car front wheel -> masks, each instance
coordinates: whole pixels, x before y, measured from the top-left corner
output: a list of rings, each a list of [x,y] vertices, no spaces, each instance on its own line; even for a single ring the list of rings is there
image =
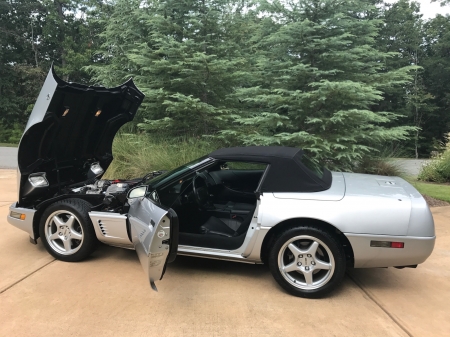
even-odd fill
[[[87,257],[95,250],[97,243],[95,232],[88,214],[90,210],[90,204],[84,200],[78,199],[67,199],[55,203],[51,205],[45,210],[41,219],[39,230],[41,239],[46,249],[51,255],[60,260],[68,262],[75,262],[80,261]]]
[[[270,252],[268,261],[271,272],[277,282],[287,291],[296,296],[310,298],[317,298],[325,295],[334,289],[341,283],[345,273],[346,265],[345,254],[342,245],[330,233],[314,227],[304,226],[299,226],[287,230],[281,233],[275,240]]]

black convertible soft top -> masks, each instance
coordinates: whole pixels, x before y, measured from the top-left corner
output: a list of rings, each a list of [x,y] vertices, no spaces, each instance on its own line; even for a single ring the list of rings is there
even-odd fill
[[[223,148],[210,153],[209,157],[219,160],[257,162],[269,164],[261,183],[258,192],[316,192],[326,190],[330,188],[332,181],[332,176],[330,171],[324,168],[321,177],[317,175],[307,167],[302,159],[303,155],[303,150],[298,148],[277,146],[250,146],[248,147],[241,147]]]

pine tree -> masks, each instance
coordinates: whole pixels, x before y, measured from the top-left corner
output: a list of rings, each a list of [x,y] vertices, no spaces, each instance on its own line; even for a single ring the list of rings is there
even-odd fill
[[[331,168],[350,168],[366,153],[376,151],[380,144],[388,141],[406,139],[413,128],[405,126],[385,127],[400,115],[387,111],[371,111],[383,99],[383,89],[410,82],[409,67],[384,72],[384,62],[394,54],[377,51],[375,40],[382,22],[375,18],[377,9],[366,1],[350,1],[310,0],[295,2],[275,0],[271,2],[261,2],[260,11],[268,16],[261,28],[261,40],[255,43],[256,53],[254,75],[256,79],[251,86],[238,88],[234,96],[244,103],[235,110],[233,126],[221,132],[221,138],[237,140],[245,144],[280,144],[305,148],[317,160],[326,161]]]
[[[423,84],[427,90],[433,97],[432,101],[437,108],[434,113],[428,121],[422,135],[428,139],[440,141],[445,140],[445,135],[449,132],[450,126],[450,81],[449,83],[450,73],[450,16],[437,15],[434,19],[430,20],[424,25],[425,35],[425,56],[422,63],[424,68],[423,77]]]
[[[115,4],[115,11],[110,19],[102,36],[105,41],[102,52],[106,61],[105,65],[89,67],[95,75],[95,80],[108,84],[119,77],[123,79],[132,76],[147,97],[140,112],[145,121],[140,124],[141,128],[154,131],[163,129],[165,134],[177,135],[182,133],[199,134],[209,134],[223,127],[223,116],[227,114],[226,97],[240,81],[239,69],[245,66],[246,62],[236,41],[236,26],[242,25],[242,21],[235,19],[242,9],[239,5],[240,1],[209,0],[199,1],[191,0],[182,2],[173,0],[159,1],[133,2],[120,0]]]
[[[402,142],[402,146],[408,152],[414,153],[415,157],[428,155],[433,141],[429,136],[430,121],[433,119],[436,108],[433,102],[433,96],[429,92],[423,81],[423,62],[426,57],[424,46],[425,35],[424,24],[418,3],[407,0],[401,0],[393,4],[387,4],[381,16],[385,22],[380,32],[377,43],[379,50],[386,52],[396,52],[395,56],[386,60],[385,65],[385,72],[411,65],[417,66],[412,70],[413,80],[408,85],[389,88],[385,91],[383,100],[376,109],[387,109],[404,115],[406,117],[391,123],[392,126],[409,125],[416,127],[412,139]]]

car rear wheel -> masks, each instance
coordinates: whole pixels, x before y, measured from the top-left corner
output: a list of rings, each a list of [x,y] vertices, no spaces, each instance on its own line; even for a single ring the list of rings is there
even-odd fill
[[[325,295],[337,287],[342,281],[345,274],[346,264],[344,249],[337,239],[327,232],[314,227],[302,226],[288,229],[280,234],[275,240],[270,252],[268,261],[270,270],[276,281],[287,291],[296,296],[310,298],[317,298]]]
[[[41,219],[39,230],[41,239],[46,249],[51,255],[60,260],[70,262],[75,262],[83,260],[95,250],[97,245],[97,240],[94,229],[88,214],[91,205],[86,201],[79,199],[67,199],[55,203],[51,205],[45,210]]]

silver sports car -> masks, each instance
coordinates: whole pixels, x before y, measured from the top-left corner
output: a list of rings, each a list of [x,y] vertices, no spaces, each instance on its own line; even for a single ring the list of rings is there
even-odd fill
[[[131,80],[116,88],[90,87],[61,81],[51,69],[32,112],[19,146],[18,159],[18,201],[10,206],[9,223],[27,232],[34,244],[39,237],[49,253],[59,260],[72,262],[82,260],[94,251],[98,242],[129,249],[135,249],[152,287],[156,290],[155,281],[162,279],[167,263],[182,255],[249,263],[266,263],[278,284],[293,295],[304,297],[318,297],[328,293],[340,284],[347,268],[390,267],[415,267],[426,260],[433,250],[435,239],[433,218],[425,200],[410,184],[400,178],[348,173],[332,172],[311,162],[301,149],[286,147],[245,147],[220,149],[169,172],[160,171],[132,180],[102,180],[102,175],[113,159],[111,150],[113,138],[121,126],[133,118],[144,97]]]

